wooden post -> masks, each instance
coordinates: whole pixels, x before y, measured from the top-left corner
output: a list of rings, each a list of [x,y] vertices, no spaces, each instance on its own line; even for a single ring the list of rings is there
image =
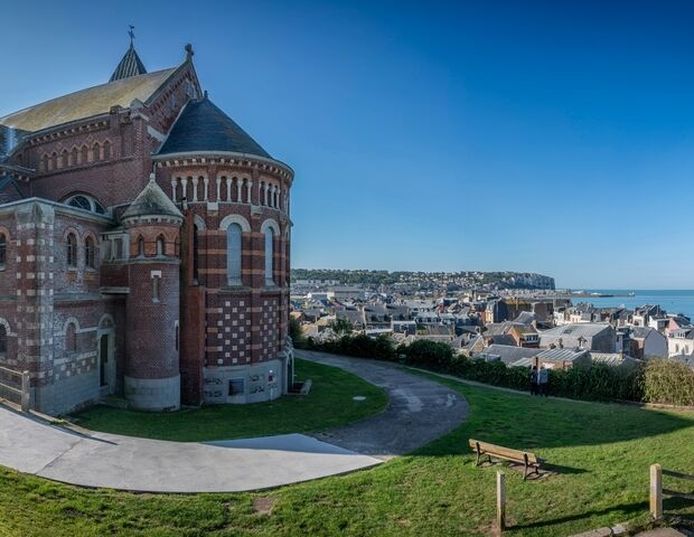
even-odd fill
[[[23,371],[21,375],[21,410],[24,412],[28,412],[30,408],[30,375],[29,371]]]
[[[650,466],[650,512],[654,520],[658,520],[662,518],[663,514],[662,489],[662,469],[660,464],[654,464]]]
[[[505,479],[505,474],[498,470],[496,475],[497,495],[497,517],[496,515],[497,530],[499,534],[506,528],[505,509],[506,500]]]

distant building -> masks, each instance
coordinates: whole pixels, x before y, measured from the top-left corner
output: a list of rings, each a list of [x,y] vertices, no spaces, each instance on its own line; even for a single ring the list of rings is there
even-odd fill
[[[630,337],[632,342],[631,353],[634,357],[639,359],[660,358],[664,358],[668,356],[668,344],[667,339],[664,335],[653,328],[647,327],[634,327],[631,331]]]
[[[569,324],[561,326],[548,330],[540,332],[540,347],[545,348],[553,347],[557,348],[582,349],[605,352],[615,352],[616,346],[616,333],[614,328],[608,323],[581,323],[577,324]]]
[[[363,300],[365,297],[365,293],[364,289],[355,287],[335,286],[327,290],[327,299],[338,301],[353,300]]]

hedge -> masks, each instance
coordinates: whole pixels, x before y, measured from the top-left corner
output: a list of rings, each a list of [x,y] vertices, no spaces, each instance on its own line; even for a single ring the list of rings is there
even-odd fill
[[[587,400],[615,400],[666,404],[682,406],[694,406],[694,370],[681,363],[670,360],[650,360],[644,364],[629,370],[597,363],[589,367],[578,367],[561,370],[549,370],[548,392],[552,395]],[[356,335],[346,335],[336,340],[319,343],[310,338],[300,343],[299,347],[358,357],[395,361],[406,365],[448,374],[484,383],[521,390],[529,390],[529,370],[522,367],[510,367],[500,361],[487,361],[456,355],[448,344],[426,340],[418,340],[408,345],[401,345],[396,348],[391,338],[384,336],[373,338],[360,334]]]

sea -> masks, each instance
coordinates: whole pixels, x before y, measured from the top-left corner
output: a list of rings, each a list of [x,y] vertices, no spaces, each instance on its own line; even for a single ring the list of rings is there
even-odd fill
[[[597,307],[625,307],[631,309],[646,304],[658,304],[669,313],[681,313],[694,320],[694,290],[634,290],[584,289],[589,293],[599,293],[616,295],[612,297],[572,297],[572,303],[588,302]]]

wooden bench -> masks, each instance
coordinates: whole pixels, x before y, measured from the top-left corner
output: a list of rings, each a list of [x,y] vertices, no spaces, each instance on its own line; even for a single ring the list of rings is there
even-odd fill
[[[492,457],[522,464],[524,465],[524,481],[529,474],[539,474],[540,467],[544,461],[532,453],[513,449],[493,444],[470,439],[469,444],[472,450],[476,452],[477,456],[476,464],[478,467],[481,462],[481,457],[486,455],[489,462],[492,462]]]

